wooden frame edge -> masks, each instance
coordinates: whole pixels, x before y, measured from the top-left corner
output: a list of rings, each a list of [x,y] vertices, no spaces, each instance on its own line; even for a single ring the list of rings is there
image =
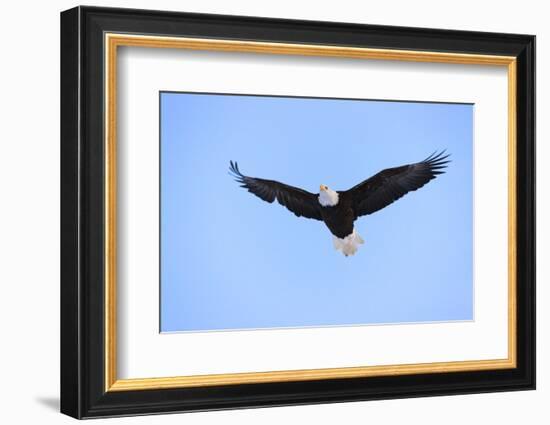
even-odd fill
[[[439,373],[473,371],[504,369],[510,369],[515,367],[515,362],[509,358],[500,360],[444,362],[438,363],[407,364],[388,366],[375,366],[313,369],[263,372],[185,376],[157,378],[151,378],[119,379],[114,381],[107,391],[119,391],[160,389],[245,384],[333,379],[406,375],[421,373]]]
[[[105,306],[105,351],[104,390],[109,392],[245,384],[400,375],[508,369],[517,368],[517,173],[517,131],[516,124],[517,106],[516,102],[517,82],[516,57],[507,56],[350,47],[194,38],[135,35],[112,33],[104,33],[105,57],[105,127],[104,131],[105,155]],[[117,49],[121,46],[171,48],[201,50],[334,57],[343,57],[359,59],[391,60],[461,64],[507,66],[508,73],[508,293],[508,358],[504,359],[354,367],[263,372],[126,379],[117,379],[116,364],[116,129],[116,93]]]

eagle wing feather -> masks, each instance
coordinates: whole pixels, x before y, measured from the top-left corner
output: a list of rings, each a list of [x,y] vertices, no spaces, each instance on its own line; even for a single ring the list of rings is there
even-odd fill
[[[353,210],[356,218],[365,215],[371,214],[382,209],[396,201],[409,192],[417,190],[442,173],[447,166],[449,155],[444,152],[434,153],[422,161],[412,164],[386,169],[365,180],[347,191],[342,193],[351,198]]]
[[[241,186],[261,199],[269,203],[273,203],[275,199],[283,206],[296,215],[311,219],[322,220],[321,213],[318,201],[318,194],[314,194],[299,188],[284,184],[277,181],[245,176],[240,171],[237,162],[230,161],[230,173]]]

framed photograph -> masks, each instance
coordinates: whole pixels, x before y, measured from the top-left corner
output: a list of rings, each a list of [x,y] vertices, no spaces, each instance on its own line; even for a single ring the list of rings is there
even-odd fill
[[[535,389],[535,183],[534,36],[90,7],[78,7],[61,13],[61,190],[62,194],[61,365],[61,412],[79,418]]]

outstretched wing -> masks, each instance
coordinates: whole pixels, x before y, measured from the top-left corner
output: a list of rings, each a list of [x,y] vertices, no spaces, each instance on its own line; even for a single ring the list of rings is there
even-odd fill
[[[281,183],[276,181],[250,177],[244,175],[240,172],[237,162],[230,161],[230,173],[241,186],[261,199],[269,203],[273,203],[275,199],[298,217],[302,216],[311,219],[322,220],[317,195],[298,188]]]
[[[393,168],[386,169],[380,172],[345,192],[344,193],[351,198],[355,217],[371,214],[389,205],[397,200],[410,191],[414,191],[420,188],[440,174],[444,173],[444,170],[450,161],[444,151],[439,153],[435,153],[420,162]]]

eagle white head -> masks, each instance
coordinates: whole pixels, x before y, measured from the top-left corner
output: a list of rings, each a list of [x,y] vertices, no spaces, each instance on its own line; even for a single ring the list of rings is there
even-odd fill
[[[320,204],[324,207],[331,207],[337,205],[339,200],[339,196],[337,192],[331,189],[325,185],[320,185],[320,191],[318,199]]]

